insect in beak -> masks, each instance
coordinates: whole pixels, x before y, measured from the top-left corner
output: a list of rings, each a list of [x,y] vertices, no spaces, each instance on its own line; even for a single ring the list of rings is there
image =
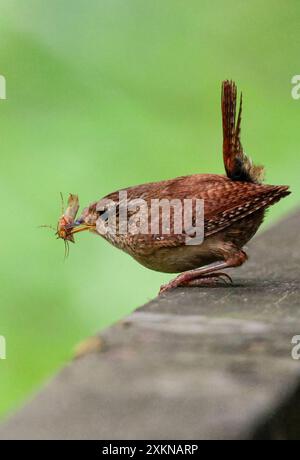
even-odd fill
[[[75,220],[79,209],[79,200],[77,195],[71,194],[69,195],[67,208],[64,211],[64,201],[61,193],[62,209],[62,214],[58,222],[56,229],[49,225],[44,225],[40,227],[45,227],[50,228],[55,231],[55,233],[58,239],[63,239],[65,247],[65,259],[69,254],[69,243],[75,243],[74,234],[90,229],[92,226],[85,224],[80,220]]]
[[[69,253],[69,242],[75,243],[72,233],[74,227],[74,223],[77,213],[79,209],[79,200],[77,195],[70,194],[68,200],[68,206],[64,212],[64,203],[63,198],[61,193],[62,203],[62,214],[58,222],[56,234],[58,239],[63,239],[65,244],[65,257],[67,257]]]

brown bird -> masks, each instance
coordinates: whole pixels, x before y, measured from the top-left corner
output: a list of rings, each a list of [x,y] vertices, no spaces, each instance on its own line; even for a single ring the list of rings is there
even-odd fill
[[[221,101],[223,132],[223,154],[226,176],[213,174],[197,174],[131,187],[108,195],[84,209],[80,218],[71,222],[64,224],[64,220],[60,219],[59,236],[65,240],[72,241],[73,235],[78,232],[88,230],[99,234],[112,244],[129,254],[140,263],[146,267],[156,271],[181,274],[167,284],[161,287],[160,293],[179,286],[191,286],[214,285],[220,280],[227,281],[232,279],[220,270],[240,266],[248,259],[242,248],[254,235],[263,221],[266,209],[290,193],[287,186],[265,185],[261,183],[264,175],[264,168],[253,164],[250,158],[244,153],[240,138],[242,110],[242,94],[240,98],[239,110],[236,116],[237,87],[233,81],[224,81],[222,85]],[[196,200],[204,200],[204,237],[201,244],[187,244],[188,233],[185,229],[181,232],[175,231],[177,216],[174,209],[167,225],[163,228],[162,215],[161,211],[153,217],[150,211],[153,200],[179,200],[183,205],[187,199],[192,201],[192,224],[196,221]],[[120,192],[126,193],[128,202],[141,200],[149,206],[144,214],[140,214],[141,206],[124,208],[124,203],[120,197]],[[121,214],[125,211],[129,224],[126,231],[120,230]],[[131,222],[139,216],[139,232]],[[77,196],[71,195],[69,201],[69,210],[73,199],[77,208]],[[149,223],[152,218],[151,226],[155,231],[141,231],[142,227],[149,230]],[[179,217],[183,215],[180,210]]]

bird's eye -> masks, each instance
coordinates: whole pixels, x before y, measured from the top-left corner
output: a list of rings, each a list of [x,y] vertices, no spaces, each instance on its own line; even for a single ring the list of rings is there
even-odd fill
[[[106,209],[99,211],[99,218],[100,216],[102,220],[107,221],[109,216],[109,211]]]

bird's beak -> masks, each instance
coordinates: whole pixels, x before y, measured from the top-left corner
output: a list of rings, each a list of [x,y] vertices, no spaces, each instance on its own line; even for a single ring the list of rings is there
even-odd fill
[[[77,225],[72,228],[70,233],[73,235],[73,234],[88,230],[89,230],[93,227],[90,225],[84,224],[80,224],[78,225]]]

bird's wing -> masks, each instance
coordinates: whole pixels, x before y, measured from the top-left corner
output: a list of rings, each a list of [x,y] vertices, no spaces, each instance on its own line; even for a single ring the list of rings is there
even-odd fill
[[[224,176],[214,175],[193,175],[162,182],[142,185],[125,189],[128,202],[141,199],[147,204],[148,233],[128,234],[128,242],[136,251],[155,250],[161,247],[176,247],[186,244],[187,238],[190,234],[191,228],[182,227],[182,232],[177,235],[174,216],[181,216],[175,213],[171,205],[169,232],[164,231],[161,224],[161,213],[149,213],[156,199],[161,204],[163,199],[173,203],[175,199],[184,205],[184,200],[191,200],[193,204],[193,210],[192,229],[196,224],[196,200],[203,200],[204,208],[204,238],[223,230],[233,223],[249,215],[274,203],[287,193],[287,186],[275,186],[233,181]],[[128,219],[139,221],[141,208],[137,205],[128,211]],[[105,197],[116,202],[117,213],[120,207],[119,191]]]

